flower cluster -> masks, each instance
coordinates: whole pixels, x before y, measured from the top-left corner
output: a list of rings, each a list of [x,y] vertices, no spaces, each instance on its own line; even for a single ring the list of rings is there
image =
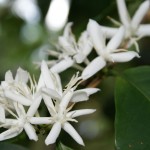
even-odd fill
[[[77,86],[81,81],[81,77],[78,77],[78,74],[72,77],[71,81],[67,85],[65,90],[63,91],[60,78],[58,74],[53,72],[49,70],[47,64],[43,61],[41,65],[41,72],[40,77],[38,83],[36,83],[35,78],[33,81],[28,72],[20,68],[17,71],[15,78],[13,78],[11,71],[7,71],[5,75],[5,81],[1,81],[0,92],[0,127],[7,130],[1,133],[0,134],[0,141],[12,138],[18,135],[24,130],[30,139],[37,141],[38,139],[35,128],[34,129],[35,125],[41,125],[45,124],[50,125],[51,129],[45,141],[46,145],[51,144],[55,142],[62,128],[69,134],[73,137],[73,139],[79,143],[79,144],[84,145],[83,140],[77,132],[69,122],[78,122],[75,118],[79,116],[93,113],[96,109],[89,109],[71,110],[76,102],[88,101],[90,95],[99,91],[99,89],[93,88],[87,88],[80,90],[76,90]],[[40,105],[42,100],[43,100],[49,112],[49,117],[40,117],[40,113],[37,111]]]
[[[140,25],[141,21],[149,10],[150,2],[149,0],[145,0],[140,6],[131,20],[125,4],[125,0],[117,0],[118,11],[120,17],[121,23],[119,23],[113,19],[111,20],[121,27],[107,27],[100,25],[95,21],[90,19],[88,23],[87,28],[81,35],[77,44],[75,38],[71,31],[71,27],[72,23],[67,24],[64,30],[64,34],[58,38],[57,51],[50,50],[48,55],[54,56],[58,59],[50,63],[50,69],[55,72],[59,73],[67,69],[72,66],[76,67],[82,71],[82,78],[87,79],[94,75],[106,66],[108,61],[110,63],[127,62],[131,60],[135,57],[140,57],[138,53],[139,49],[137,42],[137,40],[145,36],[150,36],[150,25],[148,24]],[[98,56],[89,62],[88,56],[91,52],[94,48]],[[135,50],[131,50],[131,46],[134,44],[135,46]],[[110,39],[106,45],[106,38]]]
[[[78,144],[84,145],[82,138],[80,136],[70,123],[71,122],[77,122],[76,117],[93,113],[96,109],[88,109],[72,110],[75,104],[75,103],[82,102],[89,100],[89,96],[99,91],[97,88],[87,88],[76,90],[81,81],[85,80],[91,77],[106,66],[111,63],[127,62],[136,57],[140,58],[137,41],[142,37],[150,35],[150,24],[140,25],[143,18],[149,10],[150,2],[149,0],[144,1],[136,12],[132,19],[130,19],[125,3],[125,0],[117,0],[117,5],[121,23],[116,24],[120,26],[115,28],[102,26],[92,19],[89,20],[86,31],[83,32],[77,42],[74,35],[71,30],[72,23],[68,23],[65,28],[63,35],[58,38],[58,42],[56,46],[57,50],[49,50],[48,54],[56,58],[54,60],[44,61],[41,62],[41,73],[38,82],[36,82],[35,77],[32,78],[28,72],[20,68],[19,68],[14,79],[11,71],[7,71],[5,75],[5,80],[1,82],[0,87],[0,127],[6,130],[0,134],[0,141],[12,138],[20,134],[24,130],[29,138],[29,139],[37,141],[38,137],[36,133],[36,125],[46,125],[50,130],[45,140],[45,144],[47,145],[55,143],[60,133],[62,127]],[[60,78],[58,73],[62,72],[71,67],[75,67],[82,72],[80,77],[77,72],[69,82],[63,91]],[[42,100],[45,104],[50,116],[40,117],[39,107],[41,104]],[[88,58],[93,49],[96,53],[96,57],[92,60]],[[136,47],[132,50],[131,50],[133,43]],[[118,21],[112,19],[115,23]],[[110,40],[106,43],[106,39]]]

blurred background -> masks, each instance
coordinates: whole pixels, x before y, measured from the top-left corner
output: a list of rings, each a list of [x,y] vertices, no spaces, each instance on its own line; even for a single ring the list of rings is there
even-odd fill
[[[52,0],[54,1],[46,0],[0,0],[0,81],[4,80],[5,71],[10,70],[15,74],[18,67],[21,67],[27,70],[38,79],[40,71],[36,67],[35,62],[39,62],[43,59],[48,59],[48,57],[44,51],[45,50],[53,48],[53,44],[57,42],[57,37],[62,34],[63,29],[66,22],[73,22],[73,27],[72,29],[77,38],[79,37],[81,32],[86,29],[89,18],[91,18],[97,21],[102,25],[113,26],[112,22],[107,18],[109,16],[119,21],[119,19],[115,0],[94,0],[90,1],[84,0]],[[62,132],[59,139],[64,144],[78,150],[89,150],[93,149],[98,150],[115,150],[115,145],[114,126],[115,114],[114,93],[115,77],[109,76],[104,78],[100,85],[97,87],[101,89],[100,92],[90,97],[90,101],[76,106],[77,109],[82,108],[95,108],[98,110],[94,114],[78,118],[79,124],[73,124],[85,141],[85,147],[79,146],[66,132]],[[150,65],[150,38],[147,37],[139,41],[141,52],[140,51],[141,58],[133,60],[131,63],[120,64],[115,66],[115,69],[121,71],[130,67],[142,65]],[[15,138],[6,142],[22,145],[32,150],[45,150],[50,149],[50,146],[45,146],[44,141],[46,135],[39,134],[39,142],[29,141],[24,133],[16,138]],[[126,0],[129,12],[132,15],[143,0],[138,0],[134,1],[130,0]],[[69,80],[71,76],[77,71],[73,69],[70,69],[61,74],[64,87]],[[145,23],[150,23],[150,12],[148,12],[143,21]],[[44,114],[44,109],[40,111]]]

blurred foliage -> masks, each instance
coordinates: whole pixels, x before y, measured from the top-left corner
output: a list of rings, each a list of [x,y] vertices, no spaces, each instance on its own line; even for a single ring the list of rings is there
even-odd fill
[[[0,7],[0,79],[3,80],[5,72],[10,69],[13,72],[17,72],[16,71],[19,66],[27,70],[32,74],[35,74],[35,77],[38,77],[40,71],[35,69],[35,65],[31,62],[40,60],[46,56],[40,50],[45,46],[52,47],[51,43],[55,40],[59,33],[49,33],[45,26],[44,21],[47,10],[49,6],[50,0],[38,0],[38,4],[41,11],[42,17],[40,24],[32,25],[26,24],[25,22],[11,13],[10,9],[5,9]],[[60,139],[64,144],[73,148],[83,150],[99,149],[106,150],[114,150],[114,120],[115,116],[114,95],[114,85],[115,79],[112,75],[104,78],[99,87],[102,91],[92,96],[90,101],[86,102],[86,104],[79,104],[78,108],[82,107],[96,108],[97,112],[91,115],[79,118],[79,122],[78,125],[74,124],[77,129],[83,138],[86,146],[82,147],[76,144],[75,141],[70,138],[70,136],[65,133],[61,133]],[[90,1],[84,0],[72,0],[69,17],[68,21],[74,22],[73,31],[78,37],[82,31],[86,28],[87,23],[90,18],[94,19],[103,25],[107,25],[114,26],[111,22],[107,17],[110,16],[113,18],[118,19],[117,9],[115,0],[94,0]],[[120,64],[115,66],[114,69],[121,72],[125,69],[133,66],[146,65],[150,65],[150,44],[149,42],[150,38],[145,38],[140,41],[141,54],[141,58],[135,60],[130,63]],[[22,142],[20,144],[26,147],[30,147],[31,150],[45,149],[50,149],[50,146],[45,146],[44,140],[45,136],[39,134],[39,141],[35,143],[31,141],[28,146]],[[143,0],[136,0],[136,2],[131,0],[126,0],[130,11],[132,15]],[[69,70],[61,74],[62,79],[64,86],[70,79],[70,78],[75,71],[74,69],[69,69]],[[145,22],[150,22],[150,16],[147,17]],[[16,143],[17,138],[15,141],[11,141],[12,143]],[[28,141],[27,137],[25,141]],[[20,140],[18,137],[18,141]]]

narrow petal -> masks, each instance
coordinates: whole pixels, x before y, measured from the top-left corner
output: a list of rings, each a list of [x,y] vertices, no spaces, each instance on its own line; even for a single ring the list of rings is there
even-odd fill
[[[23,105],[27,106],[31,105],[32,102],[28,99],[25,97],[21,95],[18,95],[11,92],[12,91],[5,90],[4,92],[5,96],[11,100],[18,102]]]
[[[97,57],[83,70],[82,74],[82,78],[85,80],[89,78],[95,74],[103,68],[105,67],[106,63],[106,61],[101,57]]]
[[[101,90],[97,88],[86,88],[84,89],[78,90],[74,92],[74,93],[78,91],[83,91],[87,93],[88,95],[89,96]]]
[[[61,130],[61,123],[58,122],[54,124],[49,134],[48,135],[45,140],[45,144],[47,145],[55,143],[57,138],[58,138],[59,135]]]
[[[109,27],[101,26],[101,28],[106,37],[106,38],[110,39],[111,38],[117,33],[118,29],[119,28]]]
[[[107,45],[107,50],[111,52],[111,50],[117,49],[120,45],[124,38],[125,34],[125,29],[122,25],[122,28],[121,26],[117,32],[109,42]]]
[[[127,51],[129,52],[124,52],[111,54],[111,57],[114,62],[127,62],[131,60],[135,57],[138,57],[139,59],[139,54],[133,51]]]
[[[91,41],[90,37],[87,31],[86,31],[82,32],[82,33],[78,41],[78,46],[80,51],[82,51],[82,53],[86,56],[88,56],[92,50],[93,46],[92,42]]]
[[[140,25],[138,29],[136,34],[137,34],[138,37],[141,37],[150,36],[150,24],[146,24],[144,25]]]
[[[5,131],[0,134],[0,141],[1,141],[15,137],[21,133],[22,131],[22,129],[17,127],[13,127]]]
[[[62,36],[58,38],[58,45],[60,45],[60,48],[63,53],[64,51],[64,55],[65,54],[68,56],[72,55],[76,53],[76,50],[74,49],[74,45],[76,45],[75,41],[72,41],[73,37],[72,39],[73,36],[68,37],[68,39]]]
[[[30,119],[29,117],[29,122],[32,124],[38,124],[36,125],[41,124],[51,124],[52,122],[50,119],[50,117],[31,117]]]
[[[86,57],[81,51],[79,54],[79,52],[75,55],[73,56],[75,57],[73,57],[78,64],[82,63],[85,59]],[[80,48],[80,50],[81,50],[81,49]]]
[[[5,128],[11,128],[12,126],[16,126],[18,122],[18,120],[16,119],[5,119],[5,121],[3,125],[1,125]]]
[[[60,101],[61,99],[61,97],[55,90],[47,88],[43,88],[42,91],[43,92],[48,95],[53,99],[58,100]]]
[[[124,26],[129,27],[130,25],[130,18],[125,2],[125,0],[117,0],[118,14],[119,12],[120,19],[122,23]]]
[[[93,45],[98,54],[102,53],[101,52],[105,47],[105,39],[103,31],[101,29],[100,25],[95,21],[90,19],[88,24],[87,26],[87,30],[90,36],[93,43]]]
[[[69,43],[75,43],[75,38],[72,32],[71,28],[73,24],[73,23],[71,22],[67,23],[67,24],[64,30],[63,36],[60,36],[66,38],[67,41],[68,39]]]
[[[45,84],[41,73],[39,79],[38,84],[36,90],[38,91],[43,87],[45,87]]]
[[[137,28],[144,17],[150,8],[150,1],[149,0],[145,0],[140,6],[133,17],[131,23],[133,28]]]
[[[67,69],[71,67],[71,65],[72,67],[74,63],[74,59],[73,61],[70,57],[68,57],[64,59],[59,62],[52,67],[51,68],[50,70],[53,72],[59,73],[62,72]]]
[[[66,122],[64,123],[62,128],[72,137],[75,141],[81,145],[85,146],[84,145],[84,143],[81,137],[77,132],[72,126],[70,123]]]
[[[26,114],[25,110],[22,104],[16,103],[14,103],[14,106],[17,113],[20,118],[24,117]]]
[[[53,73],[53,75],[56,81],[55,84],[57,92],[61,95],[62,95],[62,87],[61,80],[59,74],[55,73]]]
[[[68,38],[71,32],[72,32],[71,29],[71,28],[73,24],[74,23],[71,22],[67,23],[66,27],[65,25],[63,36],[67,38],[67,36]]]
[[[29,73],[21,68],[18,68],[17,73],[15,79],[15,81],[20,82],[27,83],[29,78]]]
[[[10,70],[6,72],[5,75],[5,81],[8,82],[13,82],[14,81],[13,76],[11,71]]]
[[[89,98],[87,93],[83,91],[75,91],[72,97],[70,102],[74,102],[87,101]]]
[[[55,88],[54,82],[52,78],[51,72],[49,70],[47,65],[45,61],[42,61],[41,68],[41,73],[46,86],[49,88],[54,89],[55,89],[54,86]]]
[[[55,108],[51,98],[50,97],[50,96],[45,95],[47,94],[42,94],[44,101],[44,102],[50,113],[52,115],[50,110],[52,109],[54,112]]]
[[[90,95],[91,95],[101,90],[97,88],[84,88],[86,89],[77,90],[75,91],[71,99],[71,102],[79,102],[88,100]]]
[[[3,106],[4,105],[0,105],[0,123],[4,123],[5,121],[5,110]]]
[[[42,97],[41,95],[37,97],[32,103],[27,112],[27,116],[34,116],[38,109],[41,103]]]
[[[89,114],[93,113],[97,110],[93,109],[80,109],[82,110],[69,111],[71,112],[67,113],[67,117],[75,118],[76,117]]]
[[[32,125],[28,123],[27,123],[24,125],[24,129],[30,140],[32,140],[37,141],[38,139],[38,138],[36,134],[36,132]]]
[[[63,97],[61,102],[60,103],[60,107],[63,111],[64,110],[67,108],[68,104],[70,101],[73,95],[73,90],[72,89],[68,91],[67,92]]]

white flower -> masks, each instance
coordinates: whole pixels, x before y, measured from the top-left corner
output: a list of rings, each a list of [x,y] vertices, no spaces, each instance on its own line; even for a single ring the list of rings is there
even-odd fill
[[[31,105],[34,100],[38,99],[42,99],[42,96],[40,96],[40,90],[41,86],[43,86],[40,80],[39,81],[38,85],[37,86],[35,82],[34,84],[28,72],[23,70],[24,69],[19,68],[15,77],[15,79],[14,80],[11,71],[7,71],[5,75],[5,81],[2,81],[1,85],[3,93],[3,97],[10,101],[10,100],[15,101],[23,105],[27,106]],[[30,79],[30,85],[31,87],[27,86],[29,85],[27,84]]]
[[[129,61],[135,57],[139,57],[139,56],[136,52],[132,51],[127,51],[123,49],[117,49],[121,43],[124,38],[125,29],[122,27],[120,27],[120,28],[113,38],[108,42],[107,47],[106,45],[106,41],[105,36],[101,29],[101,28],[97,23],[96,21],[92,20],[90,20],[88,24],[87,28],[95,49],[97,53],[99,56],[94,59],[84,70],[82,73],[83,80],[84,79],[86,79],[92,76],[98,72],[100,70],[105,67],[107,62],[125,62]]]
[[[132,20],[130,17],[125,4],[125,0],[117,0],[118,9],[120,18],[122,23],[124,26],[126,30],[126,37],[138,36],[139,37],[144,36],[148,36],[146,35],[150,36],[150,25],[140,25],[141,22],[144,17],[148,11],[150,7],[150,2],[149,0],[145,0],[140,6],[132,18]]]
[[[33,109],[32,111],[30,107],[27,112],[26,114],[24,107],[23,106],[23,105],[16,102],[13,102],[13,103],[16,113],[15,113],[9,109],[7,111],[16,119],[9,118],[11,119],[6,118],[4,123],[0,125],[1,127],[6,128],[7,128],[7,130],[1,133],[0,136],[0,141],[1,141],[12,138],[18,135],[19,135],[24,129],[27,135],[28,135],[29,139],[37,141],[38,139],[37,135],[36,134],[35,130],[31,124],[30,123],[30,119],[35,113]]]
[[[70,111],[74,105],[74,103],[82,101],[88,100],[90,95],[98,91],[99,91],[99,89],[93,88],[89,88],[75,91],[76,88],[79,83],[79,79],[80,81],[82,79],[77,76],[73,76],[73,77],[67,86],[64,92],[63,93],[61,82],[59,77],[58,74],[51,72],[48,68],[47,64],[43,61],[41,65],[41,79],[42,77],[46,87],[47,88],[43,88],[43,98],[46,105],[49,111],[50,115],[49,120],[47,117],[47,124],[53,124],[52,128],[50,132],[45,141],[46,145],[48,145],[54,143],[59,135],[62,127],[67,133],[68,133],[72,136],[75,141],[82,145],[84,145],[82,138],[80,136],[72,126],[69,122],[70,121],[77,121],[73,118],[83,115],[89,114],[94,112],[96,110],[92,109],[85,109]],[[41,123],[40,118],[34,118],[34,116],[31,120],[32,124],[36,124]]]
[[[148,0],[146,0],[142,3],[133,16],[132,19],[131,19],[126,7],[125,0],[117,0],[117,2],[118,10],[121,22],[121,26],[124,26],[125,30],[125,38],[131,40],[129,44],[129,46],[130,46],[136,42],[135,40],[142,37],[149,36],[150,36],[150,24],[140,24],[142,20],[148,11],[150,7],[150,1]],[[118,29],[119,28],[103,27],[102,28],[102,29],[105,33],[108,38],[110,38],[115,35]]]
[[[59,51],[55,52],[53,51],[49,51],[49,54],[59,58],[59,59],[51,68],[52,71],[58,73],[59,73],[77,64],[84,63],[82,62],[86,63],[87,61],[87,57],[91,51],[92,49],[92,45],[88,34],[87,31],[84,31],[81,35],[77,44],[75,38],[71,30],[72,23],[68,23],[65,28],[63,36],[60,36],[58,40],[58,47]]]

